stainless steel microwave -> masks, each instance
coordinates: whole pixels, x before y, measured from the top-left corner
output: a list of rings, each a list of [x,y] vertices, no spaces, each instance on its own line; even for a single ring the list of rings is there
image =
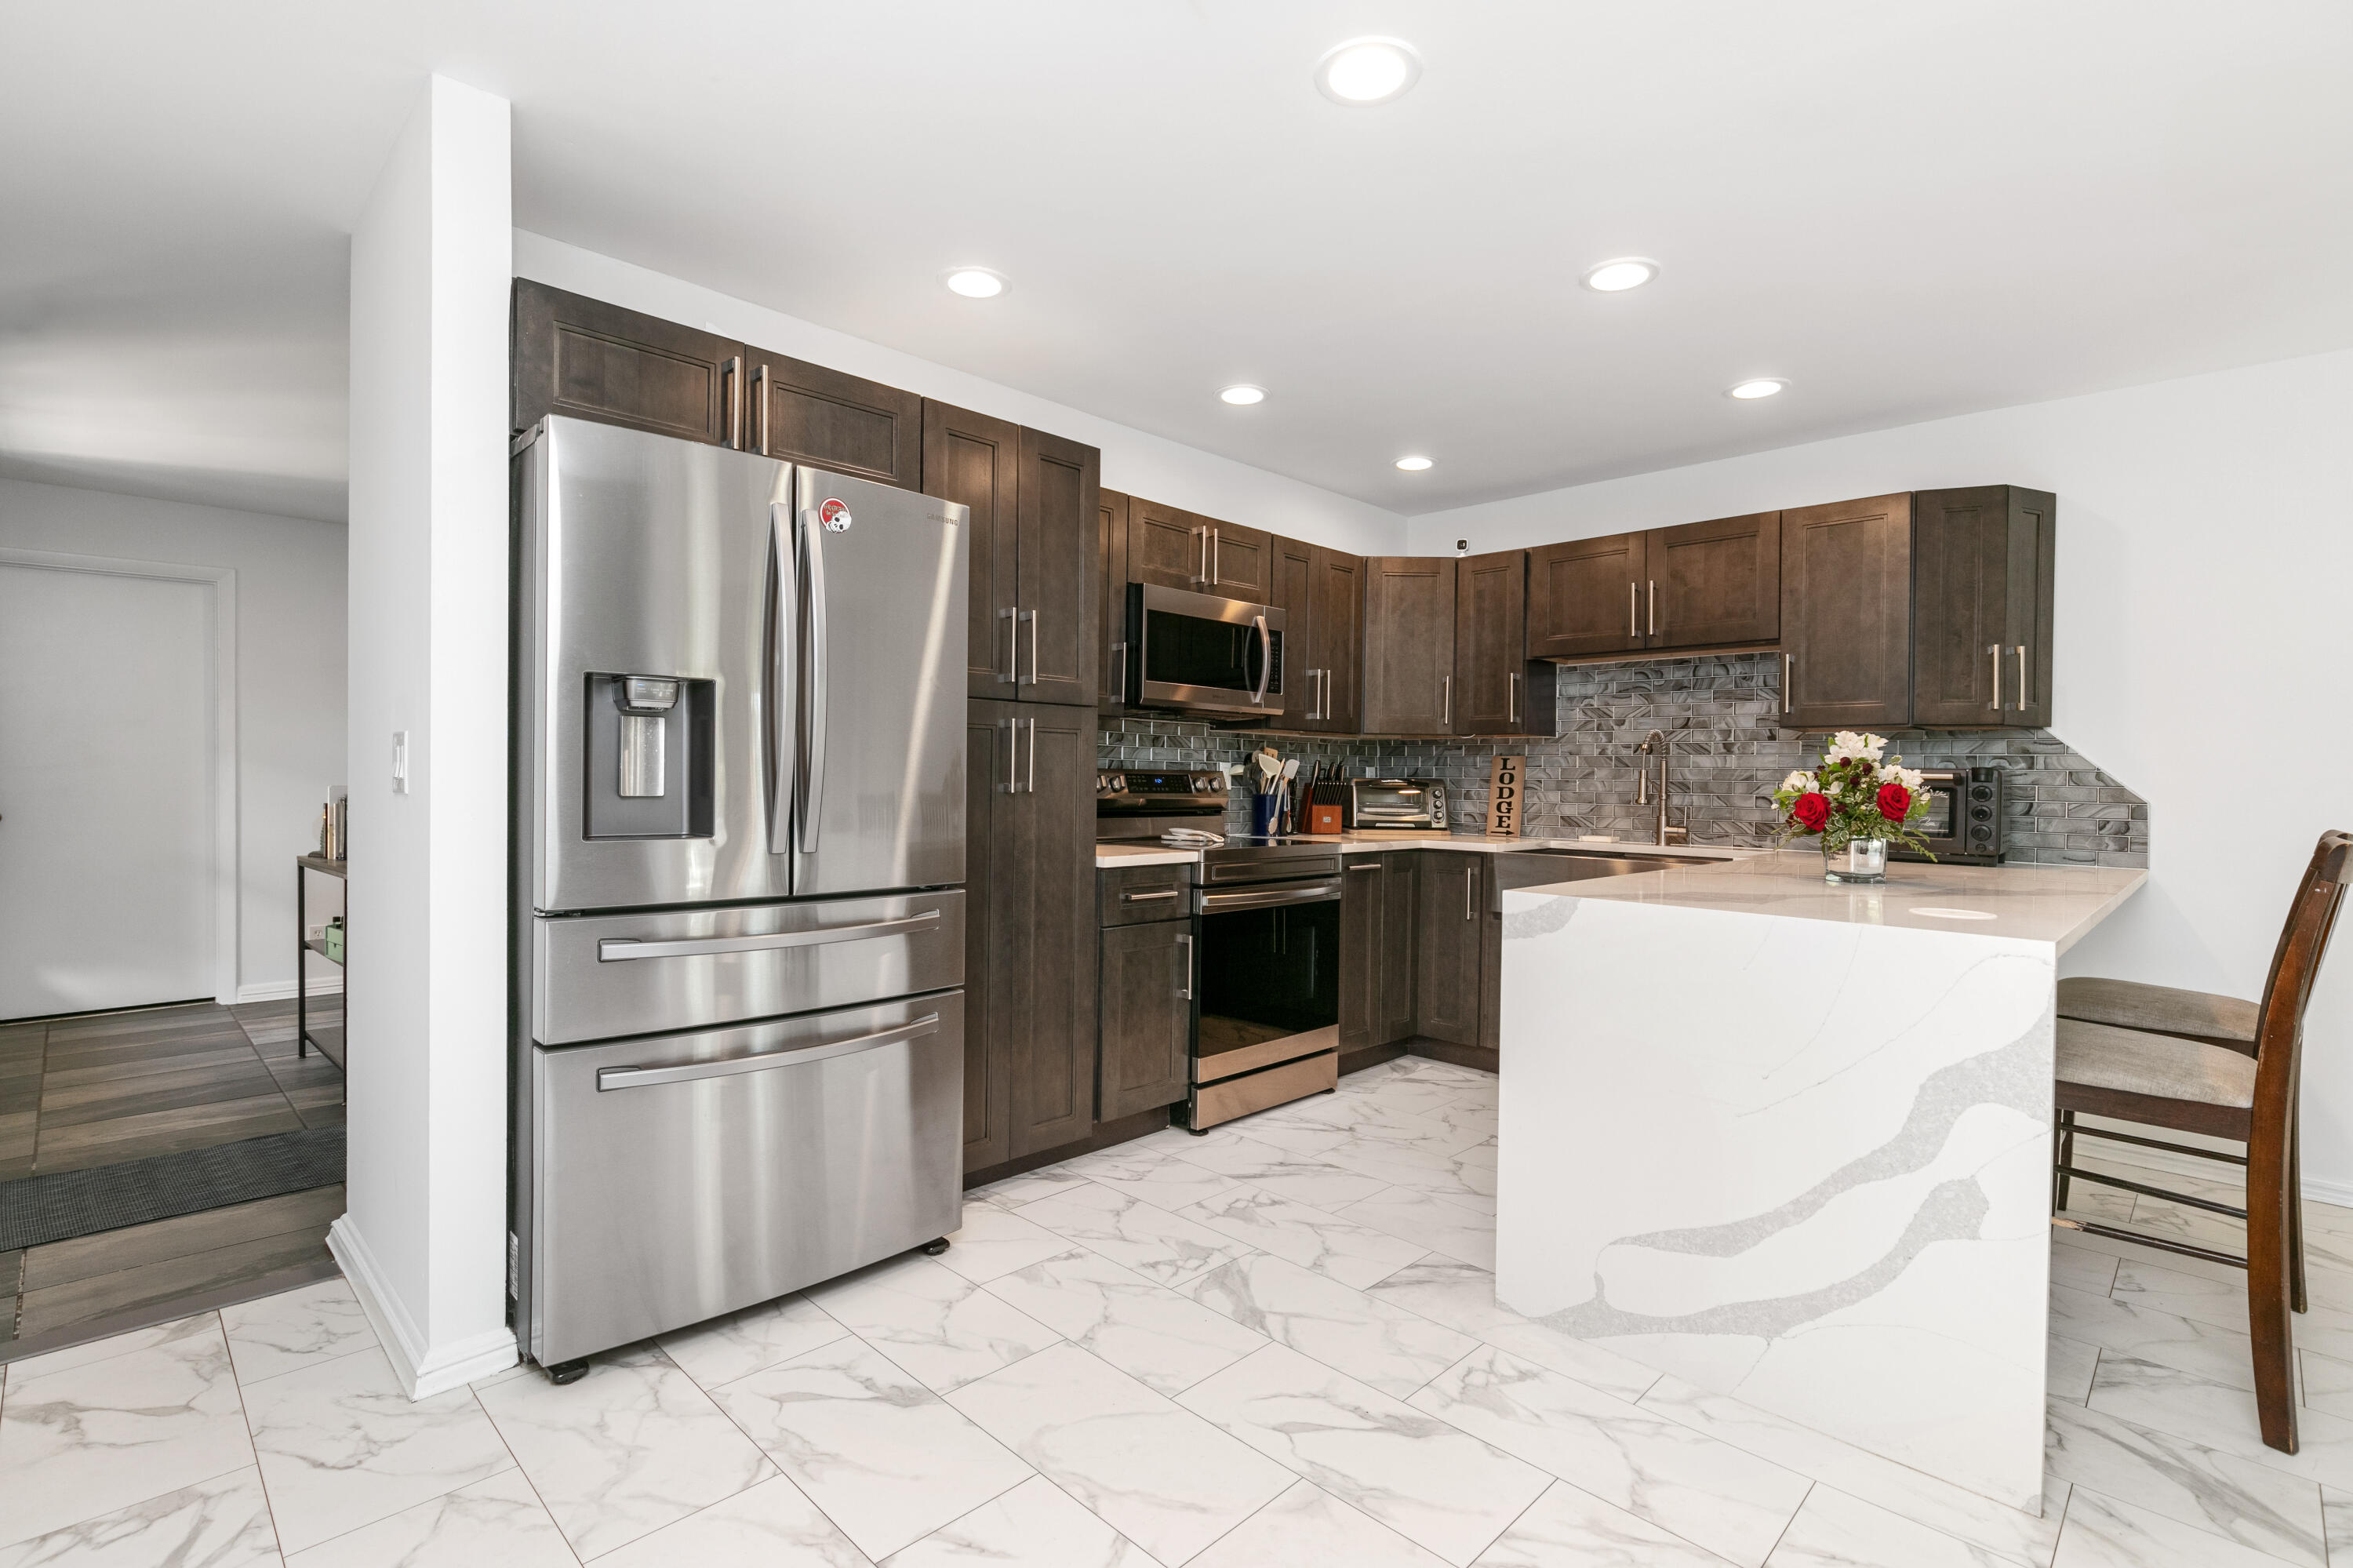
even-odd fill
[[[1122,681],[1127,704],[1229,716],[1279,716],[1284,712],[1284,611],[1282,608],[1157,586],[1131,583],[1128,587]]]

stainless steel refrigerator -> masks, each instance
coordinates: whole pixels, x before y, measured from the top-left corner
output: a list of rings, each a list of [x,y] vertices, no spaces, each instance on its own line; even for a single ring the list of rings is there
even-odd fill
[[[552,416],[515,442],[513,1172],[509,1280],[522,1348],[546,1367],[787,1293],[944,1235],[958,1225],[962,1115],[967,508],[912,493],[734,450]]]

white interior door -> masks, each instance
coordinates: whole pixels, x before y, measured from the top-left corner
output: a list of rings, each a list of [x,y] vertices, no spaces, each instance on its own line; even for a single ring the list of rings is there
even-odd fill
[[[215,994],[214,588],[206,583],[0,563],[0,1019],[187,1000]]]

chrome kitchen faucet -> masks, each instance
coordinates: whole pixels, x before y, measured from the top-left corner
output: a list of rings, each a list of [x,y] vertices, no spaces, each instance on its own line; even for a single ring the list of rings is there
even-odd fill
[[[1667,737],[1662,730],[1652,729],[1637,749],[1640,756],[1655,757],[1657,770],[1657,810],[1654,842],[1661,846],[1688,842],[1688,830],[1684,827],[1668,825],[1669,764]],[[1651,803],[1651,768],[1646,765],[1639,776],[1637,805]]]

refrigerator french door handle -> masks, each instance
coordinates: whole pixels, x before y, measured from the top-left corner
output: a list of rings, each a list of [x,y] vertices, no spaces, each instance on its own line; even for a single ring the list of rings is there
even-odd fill
[[[1251,700],[1255,704],[1262,704],[1271,676],[1271,634],[1264,615],[1259,615],[1251,618],[1261,643],[1261,673]]]
[[[598,1092],[710,1079],[804,1065],[861,1052],[937,1033],[940,1015],[932,1013],[896,1028],[802,1049],[762,1053],[748,1056],[659,1067],[601,1067],[596,1075]]]
[[[803,513],[799,533],[806,556],[804,569],[807,598],[804,621],[803,694],[802,710],[805,733],[797,843],[801,853],[810,853],[818,847],[825,781],[828,721],[828,610],[821,523],[813,510]]]
[[[791,531],[791,508],[782,502],[771,503],[770,546],[772,577],[765,628],[765,691],[764,694],[769,849],[772,853],[788,853],[792,842],[792,808],[798,762],[794,721],[795,673],[791,665],[797,642],[797,563]]]
[[[682,938],[674,940],[601,939],[597,945],[597,962],[773,950],[871,939],[936,927],[941,917],[938,910],[928,910],[908,917],[808,930],[729,938]]]

